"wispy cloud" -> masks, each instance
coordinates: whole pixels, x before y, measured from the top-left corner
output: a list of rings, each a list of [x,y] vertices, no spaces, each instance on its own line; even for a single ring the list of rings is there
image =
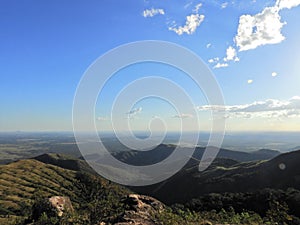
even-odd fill
[[[202,6],[202,3],[197,4],[194,8],[193,11],[193,12],[198,14],[199,11]]]
[[[220,112],[225,110],[228,118],[249,118],[260,117],[267,118],[290,117],[300,117],[300,96],[296,96],[286,101],[273,99],[268,99],[264,101],[257,101],[250,104],[238,105],[225,106],[211,105],[197,106],[196,109],[200,111],[206,111],[210,110]]]
[[[128,112],[126,113],[130,115],[135,115],[141,112],[142,112],[142,107],[138,107],[140,108],[135,108]]]
[[[97,117],[97,120],[100,121],[108,121],[110,119],[108,117],[104,117],[101,116]]]
[[[212,45],[213,44],[209,43],[206,45],[206,48],[210,48]]]
[[[222,63],[218,62],[214,67],[215,68],[222,68],[227,67],[230,65],[227,63]]]
[[[188,2],[188,3],[184,5],[184,9],[188,9],[193,3],[193,1],[192,1]]]
[[[156,15],[164,15],[165,13],[163,9],[162,9],[150,8],[152,9],[147,9],[143,11],[143,15],[145,18],[150,17],[152,17]]]
[[[184,114],[178,114],[173,116],[173,118],[178,118],[182,119],[189,118],[193,118],[193,115],[191,114],[186,114],[182,113]]]
[[[140,108],[135,108],[125,114],[129,115],[128,116],[128,118],[134,118],[136,115],[141,113],[142,111],[142,107],[138,107]]]
[[[221,4],[221,8],[224,9],[228,6],[229,3],[227,2],[225,2]]]

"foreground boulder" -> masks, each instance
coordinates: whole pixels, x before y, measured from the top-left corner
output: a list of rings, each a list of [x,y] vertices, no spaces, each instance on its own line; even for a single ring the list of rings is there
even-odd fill
[[[165,209],[165,206],[159,201],[151,197],[142,195],[135,194],[131,194],[126,197],[126,199],[122,202],[124,202],[126,209],[123,215],[119,217],[115,224],[118,225],[129,225],[127,224],[136,225],[154,225],[156,224],[153,217],[155,214],[159,213]]]
[[[69,198],[69,197],[58,196],[54,196],[50,198],[49,197],[49,201],[52,207],[57,210],[57,214],[60,218],[62,216],[64,212],[68,211],[69,212],[74,212],[74,210],[71,202]]]
[[[40,198],[35,201],[32,207],[32,210],[31,221],[38,221],[41,217],[46,215],[47,218],[56,217],[61,217],[66,212],[72,213],[74,210],[71,202],[69,198],[70,197],[58,196],[54,196],[50,198]]]

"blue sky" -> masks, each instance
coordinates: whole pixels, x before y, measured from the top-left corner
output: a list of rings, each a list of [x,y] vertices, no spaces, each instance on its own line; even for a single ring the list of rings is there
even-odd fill
[[[299,42],[300,0],[284,0],[210,1],[206,0],[194,1],[149,0],[123,1],[110,0],[94,1],[23,1],[5,0],[0,2],[0,100],[1,104],[0,119],[0,131],[29,130],[39,131],[56,130],[72,130],[72,104],[77,85],[89,65],[96,59],[111,49],[130,42],[145,40],[162,40],[179,44],[195,52],[205,62],[215,75],[223,92],[226,104],[227,130],[300,130],[300,93],[299,89],[300,77],[300,47]],[[179,71],[159,65],[144,64],[134,66],[121,71],[109,82],[103,92],[105,101],[97,104],[96,113],[98,118],[96,126],[100,129],[110,129],[110,106],[116,93],[128,83],[142,75],[146,75],[146,71],[169,78],[189,91],[198,111],[197,115],[190,114],[188,108],[184,115],[178,115],[167,103],[154,99],[139,101],[133,108],[131,121],[136,129],[143,130],[150,120],[158,116],[171,124],[177,123],[177,119],[189,120],[193,116],[201,117],[204,131],[209,129],[208,111],[212,108],[206,105],[205,97],[187,78],[183,78]],[[129,113],[122,111],[124,118]],[[177,130],[176,126],[171,126],[171,130]]]

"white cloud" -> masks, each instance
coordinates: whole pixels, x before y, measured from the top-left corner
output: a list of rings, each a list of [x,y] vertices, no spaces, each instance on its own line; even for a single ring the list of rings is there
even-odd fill
[[[272,72],[271,76],[272,74],[272,77],[276,77],[278,75],[277,72]]]
[[[269,44],[277,44],[286,39],[281,32],[282,28],[286,23],[281,21],[280,10],[285,9],[290,9],[296,7],[300,5],[300,0],[277,0],[275,5],[271,7],[266,7],[262,12],[255,15],[242,15],[239,20],[239,24],[236,37],[235,38],[235,44],[239,47],[239,51],[244,51],[257,48],[257,47]]]
[[[184,9],[186,9],[190,7],[193,3],[192,1],[190,2],[188,2],[188,3],[184,5]]]
[[[175,24],[174,22],[173,25],[169,27],[169,30],[174,31],[176,34],[181,35],[185,33],[190,35],[191,33],[192,35],[204,20],[205,16],[198,13],[201,7],[202,7],[202,3],[196,4],[193,10],[193,14],[188,15],[186,18],[185,25],[183,26],[177,26],[176,22]],[[190,6],[189,2],[185,7],[186,9],[189,5]]]
[[[230,66],[226,63],[218,63],[213,67],[216,68],[222,68]]]
[[[254,80],[251,79],[247,80],[248,85],[249,84],[252,84],[254,82],[252,81]]]
[[[277,0],[276,5],[280,10],[283,9],[290,9],[294,7],[296,7],[300,5],[300,0]]]
[[[285,23],[281,22],[281,18],[279,14],[279,8],[275,6],[273,7],[269,7],[265,8],[262,12],[257,14],[253,16],[249,15],[242,15],[239,20],[239,24],[237,34],[235,38],[236,45],[239,47],[239,51],[243,51],[257,48],[257,47],[268,44],[276,44],[281,42],[286,38],[282,35],[281,30]]]
[[[141,112],[142,111],[142,107],[138,107],[140,108],[135,108],[128,112],[127,114],[136,114]]]
[[[221,8],[224,9],[228,6],[228,2],[225,2],[221,4]]]
[[[152,17],[156,15],[164,15],[165,13],[163,9],[159,9],[151,8],[152,9],[147,9],[143,11],[143,15],[145,18],[148,17]]]
[[[97,120],[100,121],[106,121],[110,120],[106,117],[99,116],[98,118],[97,116]]]
[[[199,111],[210,111],[208,110],[217,111],[222,111],[226,110],[226,106],[216,105],[204,105],[202,106],[196,106],[196,109]]]
[[[268,99],[264,101],[257,101],[250,104],[238,105],[225,106],[207,105],[201,106],[197,106],[196,109],[200,111],[206,111],[210,110],[217,111],[225,111],[228,115],[225,117],[232,118],[251,118],[258,117],[267,118],[290,117],[300,117],[300,96],[296,96],[286,101],[273,99]]]
[[[206,45],[206,48],[210,48],[212,45],[213,44],[209,43]]]
[[[140,108],[135,108],[128,112],[127,111],[128,117],[128,118],[132,118],[138,114],[142,112],[142,107],[138,107]]]
[[[231,61],[238,62],[240,60],[237,56],[237,52],[236,49],[231,46],[229,46],[226,51],[226,57],[224,57],[222,61],[217,57],[209,59],[208,62],[216,65],[212,68],[222,68],[227,67],[229,66],[228,62]]]
[[[186,114],[182,113],[184,114],[178,114],[173,116],[173,118],[178,118],[182,119],[189,118],[193,118],[193,115],[191,114]]]
[[[219,58],[217,57],[213,58],[212,58],[207,61],[210,63],[217,63],[219,60]]]
[[[208,60],[209,63],[218,63],[213,67],[215,68],[229,67],[228,61],[232,61],[236,62],[241,61],[237,55],[237,49],[240,51],[244,51],[254,49],[260,46],[271,44],[277,44],[286,39],[281,32],[283,27],[286,23],[281,21],[281,17],[279,14],[280,10],[287,8],[287,10],[300,5],[300,0],[277,0],[276,4],[271,7],[267,7],[261,12],[257,14],[253,15],[242,15],[239,19],[239,23],[236,36],[234,38],[235,46],[229,46],[226,50],[226,55],[222,61],[216,61],[213,59]],[[229,3],[225,1],[221,6],[221,8],[226,8]],[[249,84],[253,83],[253,80],[247,80]],[[277,72],[276,75],[273,71],[272,75],[273,77],[277,76]],[[205,47],[209,48],[211,45],[210,43]],[[255,0],[252,2],[256,2]]]
[[[196,5],[193,11],[193,13],[194,11],[197,15],[199,11],[202,6],[202,3],[200,3]]]
[[[235,61],[235,62],[239,61],[239,57],[238,59],[236,49],[231,46],[229,46],[226,51],[226,57],[224,59],[225,63],[227,61]]]
[[[203,21],[205,17],[204,15],[196,14],[192,14],[186,17],[186,21],[184,26],[180,26],[176,28],[177,27],[169,27],[169,30],[173,31],[179,35],[180,35],[184,34],[182,33],[193,34]]]

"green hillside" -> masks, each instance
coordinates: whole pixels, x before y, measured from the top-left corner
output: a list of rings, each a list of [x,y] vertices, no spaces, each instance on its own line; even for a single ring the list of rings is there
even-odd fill
[[[66,155],[50,154],[45,154],[32,159],[27,159],[0,166],[0,224],[6,225],[13,224],[26,224],[37,225],[52,224],[56,225],[71,224],[107,224],[125,225],[134,224],[162,225],[231,224],[273,224],[277,222],[281,224],[297,224],[300,204],[299,191],[294,189],[285,190],[264,190],[260,192],[233,191],[237,193],[212,194],[213,190],[222,190],[218,188],[230,181],[234,187],[236,180],[247,178],[250,184],[257,174],[265,176],[270,173],[274,178],[279,179],[283,175],[287,178],[282,180],[288,185],[293,184],[288,182],[298,175],[299,170],[296,168],[299,152],[281,155],[272,160],[264,162],[250,162],[240,163],[234,160],[217,158],[207,171],[202,173],[196,172],[195,168],[186,168],[158,189],[148,189],[149,193],[156,195],[162,200],[166,200],[170,197],[180,200],[167,206],[153,198],[133,193],[133,191],[106,180],[93,172],[86,162]],[[44,214],[38,215],[34,213],[43,206],[43,200],[53,196],[64,196],[69,197],[75,211],[70,214],[66,214],[61,218],[55,217],[49,212],[44,210]],[[212,189],[209,195],[201,195],[200,183]],[[278,163],[285,163],[286,167],[282,175],[277,172]],[[186,201],[182,201],[185,197]]]
[[[67,170],[51,165],[46,165],[36,160],[21,160],[4,166],[0,166],[0,180],[1,196],[0,203],[2,212],[6,210],[11,213],[15,213],[21,210],[22,204],[30,201],[35,192],[40,191],[44,196],[57,195],[67,195],[69,196],[78,202],[76,194],[78,191],[77,187],[73,185],[76,181],[76,171]]]
[[[26,217],[30,216],[33,202],[37,197],[42,198],[47,198],[51,196],[67,196],[70,198],[75,210],[84,212],[82,214],[87,220],[91,215],[87,212],[86,214],[84,211],[90,211],[93,209],[92,202],[100,199],[103,201],[97,203],[103,207],[103,211],[112,212],[119,212],[117,208],[120,200],[130,192],[126,189],[118,185],[112,183],[100,177],[89,173],[78,171],[65,169],[54,165],[48,164],[32,159],[27,159],[0,166],[0,214],[2,217],[6,217],[10,215],[17,216]]]

